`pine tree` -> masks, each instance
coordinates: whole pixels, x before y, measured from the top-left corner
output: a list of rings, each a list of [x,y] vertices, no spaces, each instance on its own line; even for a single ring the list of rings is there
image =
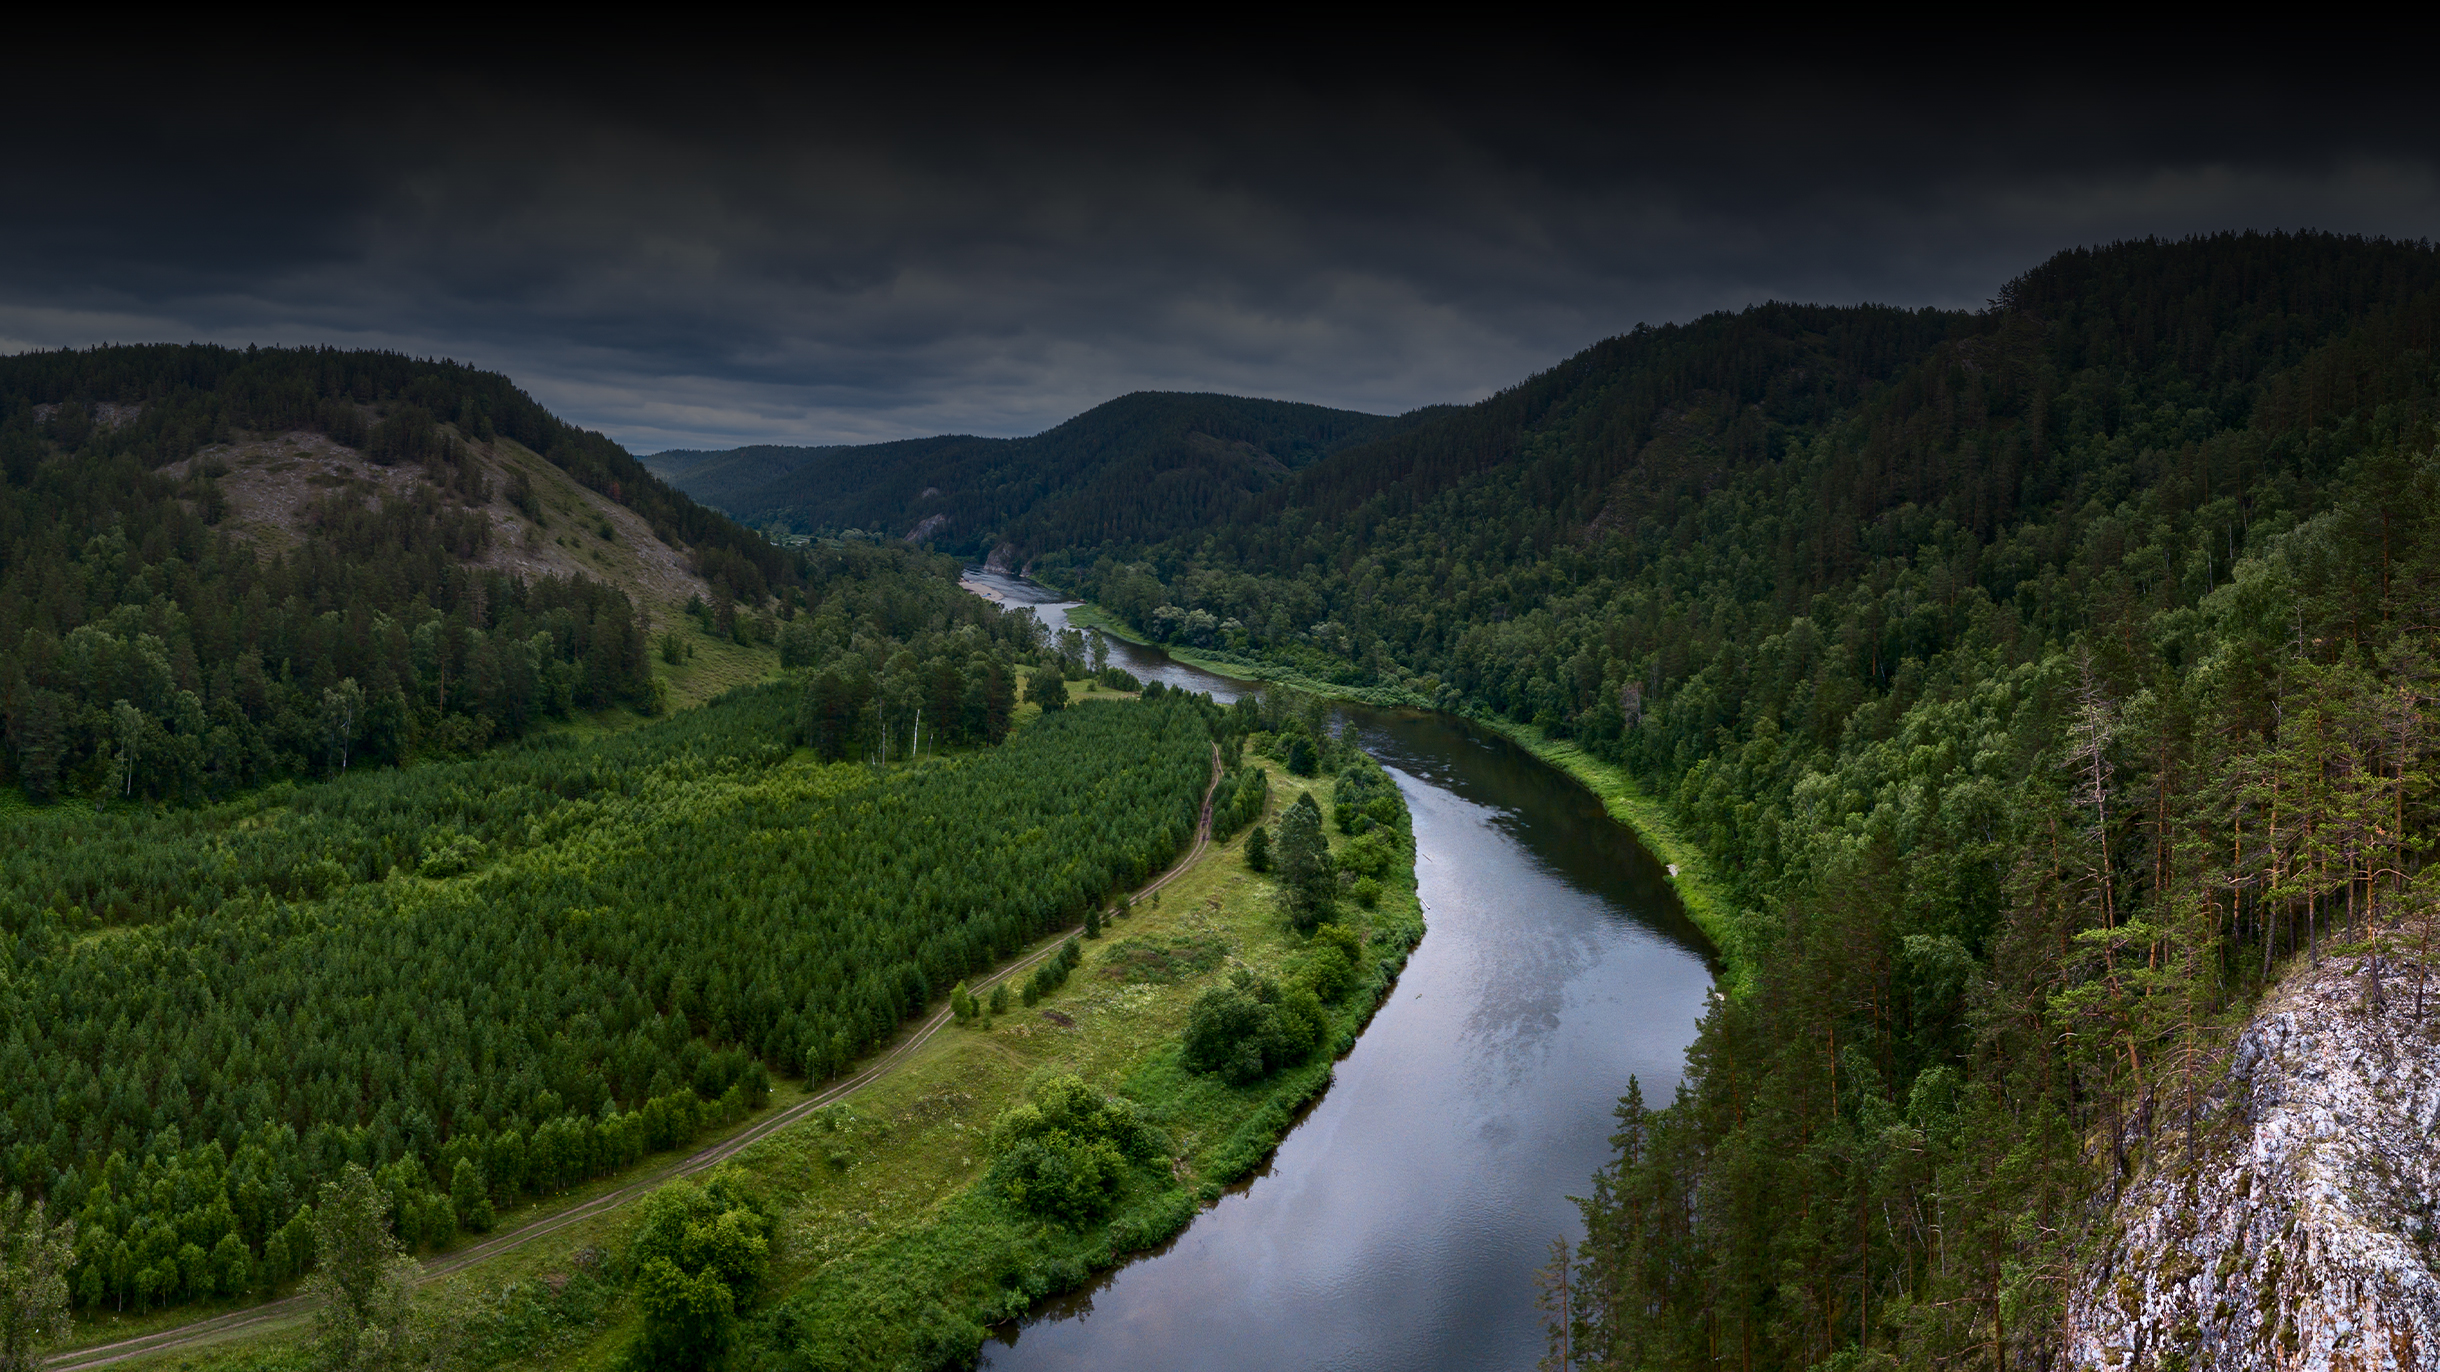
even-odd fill
[[[1065,709],[1069,702],[1065,682],[1056,666],[1037,669],[1030,678],[1026,699],[1039,706],[1046,715]]]
[[[450,1191],[451,1202],[459,1227],[474,1233],[488,1232],[495,1219],[488,1186],[480,1170],[471,1159],[461,1158],[456,1164],[452,1177]]]
[[[1304,791],[1279,820],[1276,860],[1283,910],[1290,924],[1301,931],[1309,931],[1335,914],[1336,877],[1320,812],[1310,793]]]

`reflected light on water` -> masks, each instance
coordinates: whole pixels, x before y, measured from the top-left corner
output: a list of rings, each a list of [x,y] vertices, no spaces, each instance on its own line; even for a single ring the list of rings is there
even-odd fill
[[[1384,1006],[1265,1170],[1203,1213],[1179,1238],[1002,1329],[982,1357],[995,1372],[1152,1367],[1168,1369],[1532,1369],[1545,1349],[1530,1278],[1553,1238],[1582,1232],[1571,1202],[1605,1159],[1615,1100],[1637,1074],[1649,1101],[1670,1097],[1712,980],[1707,947],[1679,910],[1664,873],[1577,783],[1502,739],[1436,712],[1347,710],[1366,747],[1392,771],[1413,813],[1428,932]],[[1111,660],[1138,676],[1229,700],[1252,688],[1111,639]],[[969,573],[970,580],[1064,628],[1066,605],[1029,583]]]

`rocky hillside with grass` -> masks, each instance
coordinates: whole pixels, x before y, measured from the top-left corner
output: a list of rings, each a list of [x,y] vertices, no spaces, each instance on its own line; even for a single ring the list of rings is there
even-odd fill
[[[496,373],[386,353],[139,345],[0,357],[0,790],[32,800],[207,800],[275,780],[313,778],[422,757],[468,755],[544,726],[624,709],[648,716],[772,670],[778,626],[830,583],[888,582],[927,606],[958,597],[944,570],[844,561],[780,547],[668,487],[608,437],[564,423]]]
[[[538,454],[504,435],[469,443],[448,425],[440,432],[465,454],[459,464],[440,473],[424,465],[385,464],[325,433],[307,429],[235,436],[162,469],[165,475],[191,483],[190,503],[217,502],[224,525],[270,552],[295,547],[312,531],[360,510],[377,516],[391,506],[450,511],[460,516],[456,550],[467,567],[525,577],[586,577],[616,586],[659,622],[668,622],[691,600],[711,600],[715,591],[690,565],[687,550],[664,542],[645,518],[601,492],[590,490]]]
[[[2229,1372],[2245,1369],[2424,1369],[2440,1361],[2440,1272],[2435,1272],[2435,1206],[2440,1203],[2440,1154],[2432,1132],[2440,1111],[2440,1009],[2418,968],[2365,951],[2298,968],[2243,1026],[2196,1102],[2191,1147],[2181,1125],[2160,1131],[2151,1157],[2117,1199],[2103,1244],[2069,1306],[2067,1352],[2074,1367]],[[2163,1088],[2161,1112],[2183,1114],[2176,1092]]]

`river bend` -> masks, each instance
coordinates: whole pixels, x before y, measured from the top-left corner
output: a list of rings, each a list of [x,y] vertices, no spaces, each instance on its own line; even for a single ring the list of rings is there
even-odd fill
[[[1712,982],[1708,945],[1681,913],[1661,868],[1578,783],[1498,736],[1437,712],[1343,710],[1400,786],[1412,811],[1427,932],[1386,1003],[1266,1169],[1207,1210],[1177,1239],[1000,1329],[981,1357],[994,1372],[1157,1367],[1178,1372],[1297,1369],[1367,1372],[1447,1366],[1530,1372],[1545,1350],[1531,1279],[1552,1238],[1582,1233],[1571,1202],[1605,1159],[1614,1103],[1635,1074],[1653,1102],[1669,1100]],[[1111,658],[1138,676],[1232,700],[1247,686],[1112,639]],[[1064,627],[1066,605],[1028,582],[970,572],[968,586]]]

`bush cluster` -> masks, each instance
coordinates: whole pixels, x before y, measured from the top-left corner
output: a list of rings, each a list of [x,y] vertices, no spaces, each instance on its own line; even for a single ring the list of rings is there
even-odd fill
[[[990,1140],[995,1158],[987,1182],[1021,1210],[1071,1224],[1085,1224],[1107,1213],[1120,1191],[1130,1164],[1155,1164],[1167,1156],[1167,1139],[1139,1116],[1131,1102],[1098,1094],[1073,1075],[1054,1077],[1035,1092],[1034,1102],[1012,1108],[994,1123]]]

